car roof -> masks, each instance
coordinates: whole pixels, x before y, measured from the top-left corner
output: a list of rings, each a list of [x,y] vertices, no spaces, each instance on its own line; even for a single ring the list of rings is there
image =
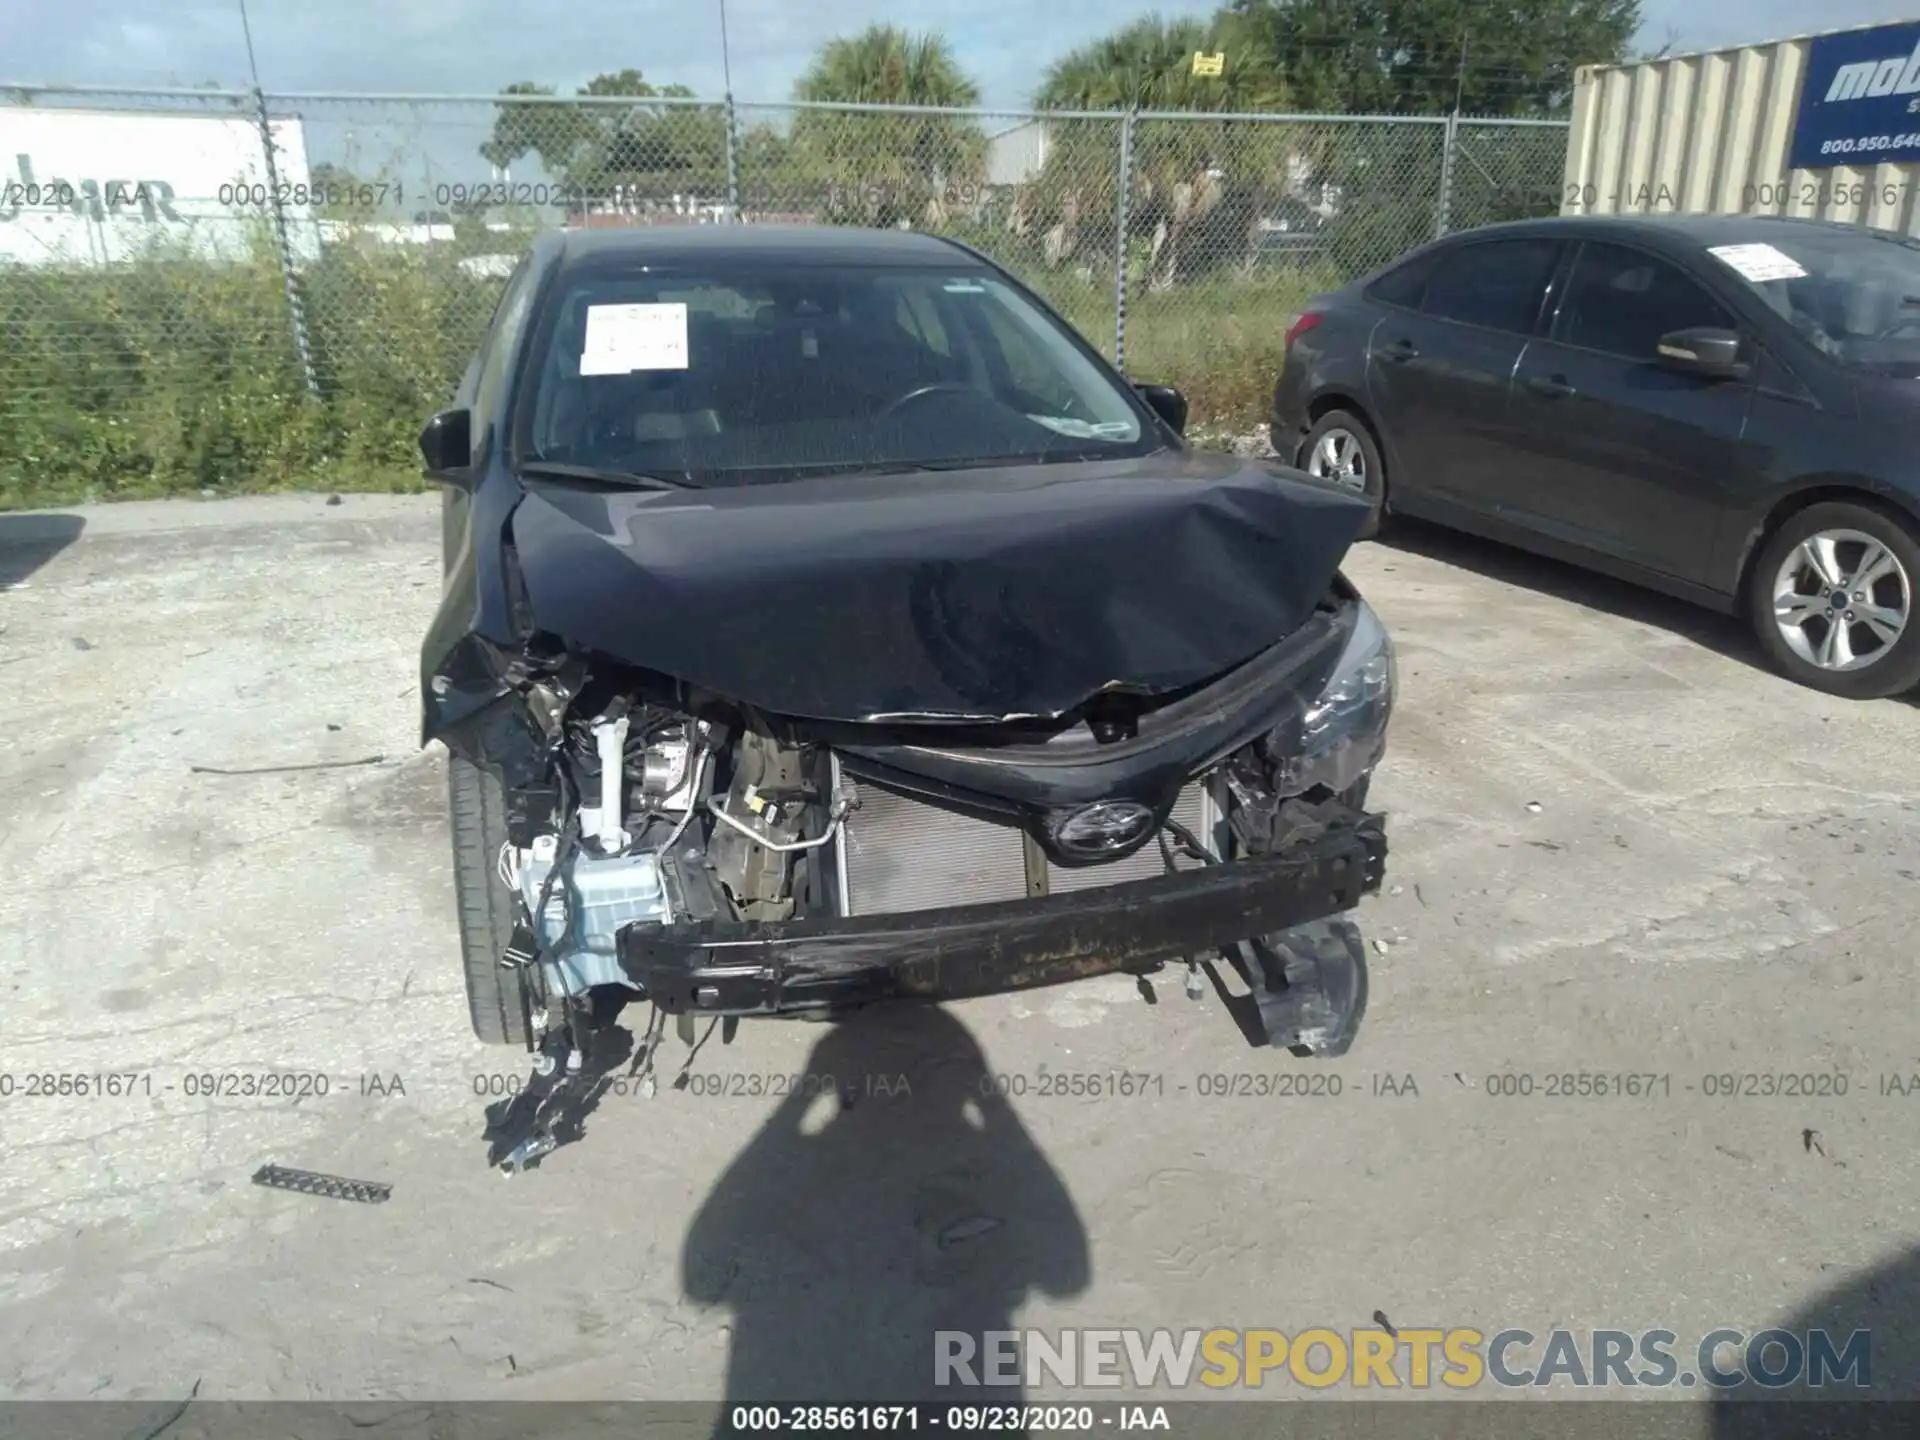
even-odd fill
[[[1500,223],[1453,233],[1448,240],[1490,238],[1496,235],[1528,235],[1657,240],[1663,239],[1696,246],[1788,240],[1795,235],[1836,232],[1865,233],[1860,226],[1843,222],[1765,215],[1711,214],[1560,216]]]
[[[689,224],[617,226],[551,232],[546,238],[563,266],[629,257],[642,261],[774,262],[947,268],[984,263],[973,251],[943,237],[897,229],[869,229],[824,225]]]

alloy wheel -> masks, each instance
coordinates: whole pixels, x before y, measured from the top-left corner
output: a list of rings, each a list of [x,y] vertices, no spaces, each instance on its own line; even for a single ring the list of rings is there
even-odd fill
[[[1347,429],[1333,428],[1324,433],[1313,448],[1306,468],[1309,474],[1363,494],[1368,481],[1365,454],[1358,438]]]
[[[1832,529],[1811,534],[1786,555],[1776,575],[1773,590],[1774,620],[1785,643],[1801,659],[1823,670],[1840,672],[1862,670],[1883,658],[1903,635],[1912,614],[1913,582],[1897,556],[1878,539],[1855,529]]]

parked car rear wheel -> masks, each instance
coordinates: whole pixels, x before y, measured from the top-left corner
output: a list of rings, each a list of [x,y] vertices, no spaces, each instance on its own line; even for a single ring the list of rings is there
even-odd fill
[[[1318,478],[1348,489],[1369,500],[1374,509],[1359,538],[1372,538],[1379,530],[1383,516],[1385,493],[1385,471],[1380,452],[1368,425],[1356,415],[1344,410],[1331,410],[1311,429],[1298,454],[1297,467]]]
[[[1846,501],[1817,504],[1790,517],[1764,546],[1752,573],[1749,589],[1750,618],[1765,650],[1789,677],[1809,687],[1848,698],[1865,699],[1901,694],[1920,686],[1920,624],[1915,617],[1916,584],[1920,584],[1920,545],[1908,525],[1876,509]]]

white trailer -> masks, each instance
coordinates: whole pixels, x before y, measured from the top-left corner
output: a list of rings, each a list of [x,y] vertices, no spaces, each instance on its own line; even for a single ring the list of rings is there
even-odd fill
[[[213,260],[245,259],[259,243],[272,243],[272,201],[277,194],[287,222],[288,240],[298,262],[317,257],[320,241],[309,194],[310,176],[302,123],[291,117],[270,120],[274,148],[272,181],[258,123],[252,115],[0,105],[0,263],[32,266],[101,265],[172,253]]]

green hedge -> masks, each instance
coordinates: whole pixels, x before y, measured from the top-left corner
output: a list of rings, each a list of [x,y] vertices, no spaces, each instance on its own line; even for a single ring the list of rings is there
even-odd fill
[[[302,275],[311,353],[322,398],[311,398],[294,344],[282,271],[267,252],[245,261],[212,264],[169,256],[100,269],[0,268],[0,508],[212,491],[221,494],[299,488],[413,488],[418,484],[414,439],[425,416],[448,397],[489,316],[500,281],[467,276],[448,258],[395,246],[365,251],[339,246]]]

